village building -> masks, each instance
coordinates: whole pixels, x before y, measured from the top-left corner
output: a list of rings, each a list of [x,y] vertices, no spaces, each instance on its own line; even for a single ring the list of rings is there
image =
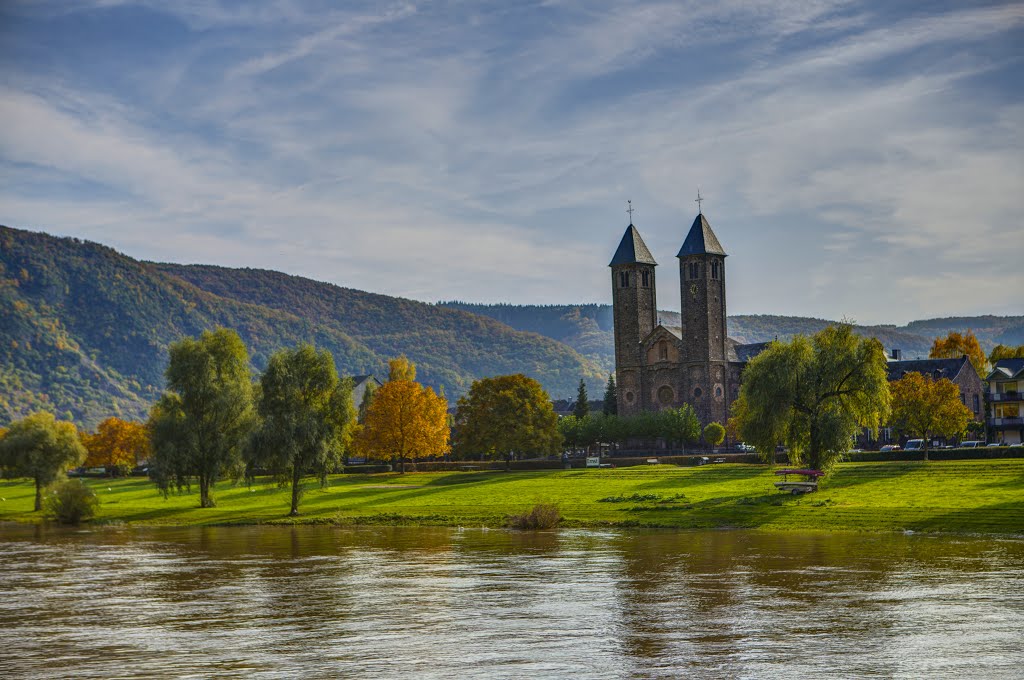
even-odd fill
[[[1020,358],[998,360],[986,379],[989,385],[989,390],[987,396],[991,406],[991,415],[987,423],[991,431],[993,441],[1010,444],[1019,444],[1024,443],[1024,382],[1024,359]]]

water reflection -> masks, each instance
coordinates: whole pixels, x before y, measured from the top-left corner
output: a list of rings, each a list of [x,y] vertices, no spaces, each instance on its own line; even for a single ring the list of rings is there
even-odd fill
[[[1024,541],[892,535],[845,535],[740,532],[622,532],[574,531],[539,533],[431,528],[236,527],[79,531],[5,525],[0,530],[0,663],[6,677],[303,676],[416,677],[795,677],[905,676],[909,677],[1014,676],[1024,661],[1019,642],[1024,616]]]

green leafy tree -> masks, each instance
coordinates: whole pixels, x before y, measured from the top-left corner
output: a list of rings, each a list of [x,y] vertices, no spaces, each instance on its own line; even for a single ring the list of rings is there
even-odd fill
[[[364,423],[366,418],[366,414],[373,399],[376,389],[376,382],[370,379],[363,393],[358,409],[357,419],[360,424]]]
[[[585,383],[583,379],[580,379],[578,389],[577,398],[573,413],[578,419],[586,418],[590,413],[588,396]]]
[[[574,415],[569,415],[558,418],[558,430],[561,435],[564,444],[572,448],[576,448],[580,442],[580,431],[581,425],[579,419]]]
[[[198,340],[187,338],[171,345],[166,376],[168,390],[152,409],[149,424],[153,448],[152,466],[154,481],[166,496],[171,486],[181,489],[189,486],[192,479],[197,479],[200,489],[200,507],[214,507],[212,489],[218,480],[229,475],[237,477],[243,472],[242,452],[255,424],[253,386],[246,347],[235,331],[223,329],[204,332]]]
[[[663,409],[655,414],[657,435],[662,437],[671,445],[678,447],[698,441],[701,434],[700,421],[693,409],[688,403],[680,407]]]
[[[774,342],[763,352],[751,360],[744,371],[740,397],[742,409],[733,409],[739,420],[738,427],[745,441],[754,445],[767,462],[771,462],[778,443],[788,446],[792,463],[806,462],[813,468],[827,470],[849,447],[854,435],[863,427],[876,432],[879,425],[887,420],[890,412],[890,397],[884,348],[876,339],[859,339],[847,323],[823,329],[811,338],[796,336],[789,342]]]
[[[332,355],[326,350],[318,352],[310,345],[304,345],[292,350],[282,350],[272,355],[260,381],[258,408],[260,424],[246,452],[249,464],[266,468],[282,482],[291,484],[291,516],[298,516],[303,476],[311,474],[326,476],[327,472],[341,464],[349,440],[354,414],[351,379],[339,380]]]
[[[562,438],[558,429],[558,420],[549,397],[537,381],[522,374],[516,374],[480,379],[472,384],[468,394],[459,400],[456,415],[456,439],[453,446],[460,455],[478,454],[509,459],[515,454],[546,455],[558,453]]]
[[[704,438],[713,448],[719,446],[725,440],[726,428],[718,422],[710,422],[704,429]]]
[[[11,424],[6,434],[0,441],[0,466],[13,476],[31,478],[35,485],[34,511],[42,510],[42,490],[62,477],[66,470],[81,464],[88,454],[73,423],[56,420],[53,414],[46,412],[37,412]]]
[[[617,396],[617,389],[614,374],[609,374],[609,376],[604,395],[603,406],[603,414],[613,416],[618,415]]]
[[[998,361],[1003,359],[1024,358],[1024,345],[1015,346],[1009,346],[998,344],[991,350],[987,360],[993,365]]]
[[[934,380],[917,372],[911,372],[891,384],[892,398],[892,423],[898,430],[923,439],[924,460],[928,460],[928,449],[933,437],[959,437],[966,431],[972,413],[961,401],[958,387],[949,379]]]

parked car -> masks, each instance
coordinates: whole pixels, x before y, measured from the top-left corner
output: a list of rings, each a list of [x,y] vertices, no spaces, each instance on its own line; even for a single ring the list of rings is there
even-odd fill
[[[885,445],[880,448],[880,452],[885,452],[900,451],[901,447],[898,445]]]
[[[974,440],[965,441],[961,442],[960,447],[963,448],[974,448],[983,447],[984,443],[981,441]]]
[[[904,450],[909,451],[922,450],[924,447],[923,443],[923,439],[912,439],[907,442]]]
[[[989,447],[1001,447],[1006,445],[1004,443],[1000,443],[996,442],[998,443],[991,443],[986,446]]]
[[[748,445],[742,442],[740,442],[736,447],[738,451],[748,453],[752,453],[756,452],[756,448],[752,445]]]

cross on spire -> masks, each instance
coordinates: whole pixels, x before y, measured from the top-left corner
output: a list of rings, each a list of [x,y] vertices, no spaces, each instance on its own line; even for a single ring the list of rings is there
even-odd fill
[[[631,225],[632,223],[632,217],[633,209],[631,205],[631,200],[627,200],[628,206],[627,212],[629,213],[630,223]]]
[[[702,214],[701,201],[706,200],[701,197],[699,186],[697,192],[697,199],[694,201],[698,203],[698,208],[699,214],[703,215]]]

